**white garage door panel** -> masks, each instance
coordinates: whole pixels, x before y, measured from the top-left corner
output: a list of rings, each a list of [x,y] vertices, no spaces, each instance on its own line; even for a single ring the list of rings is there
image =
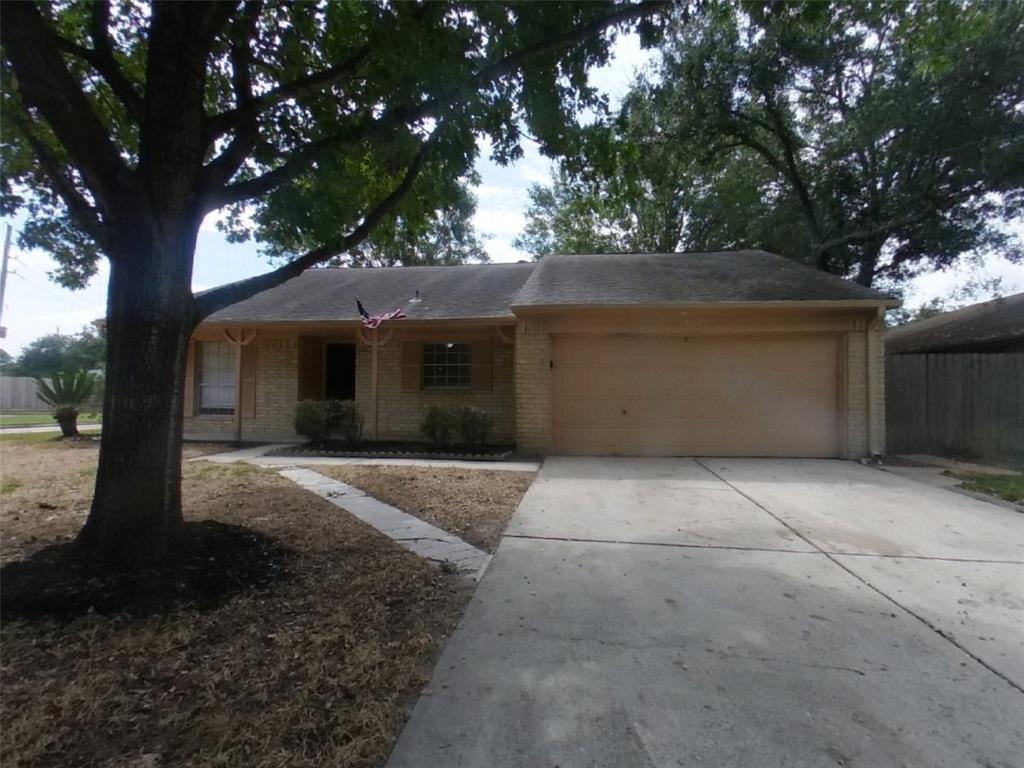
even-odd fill
[[[837,338],[833,336],[756,337],[638,337],[558,336],[554,337],[553,413],[554,450],[564,453],[642,455],[807,456],[835,457],[838,450]]]

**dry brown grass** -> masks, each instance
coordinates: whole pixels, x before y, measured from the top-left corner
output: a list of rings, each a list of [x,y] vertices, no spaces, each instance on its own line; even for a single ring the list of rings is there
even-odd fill
[[[1,762],[4,766],[321,766],[372,766],[382,764],[402,718],[404,705],[422,684],[440,640],[452,629],[468,595],[462,581],[429,565],[326,502],[274,474],[245,465],[216,465],[186,463],[184,489],[187,518],[247,526],[282,542],[291,552],[287,577],[265,589],[244,591],[216,609],[201,611],[188,607],[139,619],[122,614],[6,621],[3,627]],[[44,545],[73,536],[85,516],[96,447],[4,442],[0,446],[2,480],[17,479],[23,483],[0,497],[4,558],[23,557]]]
[[[496,549],[506,525],[534,477],[534,473],[447,468],[343,465],[339,466],[318,466],[313,469],[359,488],[377,499],[423,519],[491,553]]]

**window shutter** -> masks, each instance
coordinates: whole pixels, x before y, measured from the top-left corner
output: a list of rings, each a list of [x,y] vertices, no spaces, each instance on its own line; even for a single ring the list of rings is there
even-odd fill
[[[256,342],[251,342],[241,348],[242,352],[241,367],[241,399],[241,412],[243,417],[254,418],[255,414]]]
[[[420,342],[410,341],[404,341],[402,345],[401,372],[401,392],[412,392],[419,391],[421,387],[421,354],[422,346]]]
[[[490,340],[473,342],[471,353],[471,391],[476,392],[492,392],[492,369],[493,363],[492,344]]]
[[[183,398],[183,416],[188,417],[195,415],[194,394],[195,396],[195,370],[196,342],[190,340],[188,346]]]

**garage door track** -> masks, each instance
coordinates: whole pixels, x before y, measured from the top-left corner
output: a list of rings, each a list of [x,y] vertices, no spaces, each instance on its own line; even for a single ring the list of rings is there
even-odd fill
[[[460,626],[449,642],[388,763],[391,768],[422,766],[518,767],[817,766],[1007,768],[1024,763],[1024,518],[1009,510],[856,464],[835,461],[718,459],[554,459],[548,459],[515,516]]]

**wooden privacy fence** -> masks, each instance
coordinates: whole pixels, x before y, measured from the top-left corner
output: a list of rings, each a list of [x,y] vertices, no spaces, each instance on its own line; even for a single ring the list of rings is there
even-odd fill
[[[1024,353],[992,354],[944,353],[889,355],[886,359],[886,427],[888,453],[924,453],[970,457],[997,456],[1024,454]]]
[[[14,377],[2,376],[0,380],[0,410],[8,411],[15,410],[38,410],[42,411],[50,409],[47,405],[37,397],[37,386],[35,380],[30,377]]]

